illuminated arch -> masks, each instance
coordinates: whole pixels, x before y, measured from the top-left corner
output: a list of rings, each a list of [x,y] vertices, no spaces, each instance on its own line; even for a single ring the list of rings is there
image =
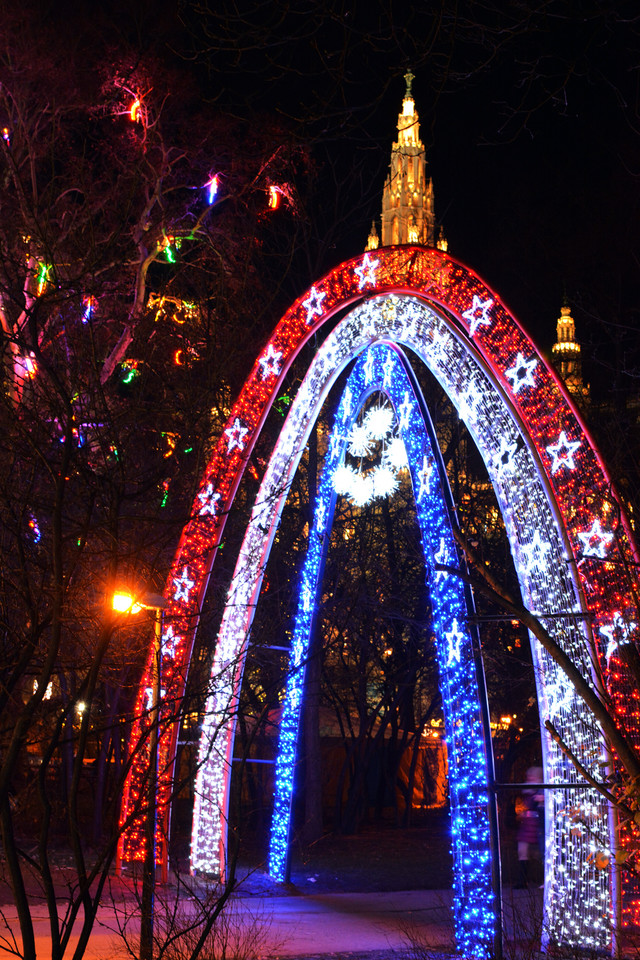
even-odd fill
[[[500,503],[525,598],[535,612],[567,615],[543,621],[588,673],[595,650],[623,724],[635,734],[638,717],[625,709],[630,689],[615,652],[615,638],[629,636],[634,610],[634,588],[629,571],[635,557],[604,469],[587,434],[558,381],[497,297],[469,270],[439,251],[405,247],[384,249],[341,265],[320,281],[287,312],[257,360],[217,446],[196,499],[192,518],[183,533],[165,592],[169,606],[163,637],[163,685],[171,702],[182,697],[195,632],[217,546],[242,473],[280,383],[303,344],[341,309],[365,301],[352,315],[361,337],[340,360],[343,367],[352,355],[378,337],[409,345],[427,365],[453,400],[484,457]],[[613,898],[609,873],[594,870],[588,838],[565,828],[561,813],[576,803],[559,792],[547,795],[548,849],[545,906],[554,936],[568,941],[606,945]],[[541,713],[552,716],[571,742],[579,734],[572,692],[544,656],[537,656]],[[143,856],[142,829],[135,810],[147,764],[142,750],[133,763],[120,819],[126,828],[120,854],[127,860]],[[159,800],[167,818],[177,735],[175,722],[162,731]],[[608,820],[601,800],[582,793],[581,819],[599,828]],[[571,774],[546,741],[547,779],[566,780]],[[140,720],[132,742],[144,730],[146,677],[137,702]],[[545,575],[553,562],[560,577],[552,582]],[[570,883],[563,882],[560,869],[568,859]],[[588,745],[597,752],[588,763],[601,759],[600,745]],[[576,908],[582,890],[589,909]],[[561,831],[570,853],[563,852]]]
[[[337,470],[341,467],[352,427],[366,399],[373,393],[386,394],[397,414],[399,439],[403,442],[415,496],[417,516],[429,582],[445,722],[449,774],[454,866],[454,914],[458,949],[464,957],[489,955],[496,939],[496,892],[490,823],[496,809],[488,787],[493,785],[490,760],[483,742],[483,730],[488,731],[484,697],[478,690],[474,641],[468,626],[468,614],[472,611],[468,589],[460,578],[436,568],[436,562],[458,568],[459,562],[450,520],[451,501],[440,453],[425,422],[426,412],[398,348],[379,342],[362,353],[345,386],[336,416],[311,524],[307,554],[300,579],[299,597],[279,739],[268,873],[277,880],[286,880],[296,746],[298,738],[305,668],[320,582],[336,501],[334,482]]]

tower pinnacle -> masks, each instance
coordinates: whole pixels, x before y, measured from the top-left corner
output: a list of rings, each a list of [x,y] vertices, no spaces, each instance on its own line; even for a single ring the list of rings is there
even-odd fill
[[[436,233],[432,180],[426,176],[426,164],[425,149],[419,134],[419,120],[412,92],[413,74],[410,68],[404,76],[406,88],[397,124],[398,136],[392,148],[389,172],[383,190],[381,225],[381,241],[383,246],[398,244],[418,244],[446,249],[446,241]]]
[[[412,82],[415,77],[410,68],[404,76],[406,83],[406,87],[405,98],[412,98]]]

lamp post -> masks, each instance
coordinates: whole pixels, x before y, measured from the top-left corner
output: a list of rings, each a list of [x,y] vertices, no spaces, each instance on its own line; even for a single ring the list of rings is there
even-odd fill
[[[149,770],[147,788],[147,808],[145,820],[145,852],[143,864],[139,956],[141,960],[153,960],[154,898],[156,878],[156,845],[159,721],[161,689],[162,635],[162,612],[168,605],[166,600],[158,594],[147,594],[142,598],[119,592],[113,595],[113,608],[119,612],[134,614],[144,609],[154,611],[154,639],[152,663],[151,701],[149,705],[150,732],[149,739]],[[163,874],[162,881],[166,883],[166,858],[163,858]]]

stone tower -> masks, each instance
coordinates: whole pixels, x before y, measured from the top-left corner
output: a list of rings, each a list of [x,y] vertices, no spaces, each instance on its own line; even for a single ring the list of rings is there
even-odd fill
[[[399,244],[419,244],[446,250],[447,245],[441,231],[437,232],[435,221],[432,179],[426,177],[426,165],[425,150],[419,135],[419,120],[411,90],[413,75],[410,71],[405,74],[406,89],[397,123],[398,135],[397,142],[393,143],[389,173],[384,185],[381,224],[381,241],[383,246]],[[373,225],[366,249],[375,249],[378,245],[377,231]]]

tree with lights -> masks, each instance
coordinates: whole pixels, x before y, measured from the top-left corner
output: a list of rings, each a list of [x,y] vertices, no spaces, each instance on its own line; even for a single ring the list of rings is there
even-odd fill
[[[0,503],[2,684],[0,690],[0,827],[6,874],[17,910],[24,957],[34,957],[33,884],[49,908],[53,956],[68,952],[71,932],[81,932],[77,958],[85,948],[116,852],[119,795],[134,754],[147,750],[152,725],[144,705],[142,739],[126,750],[149,625],[110,610],[110,595],[123,584],[140,596],[161,587],[174,543],[191,510],[197,473],[226,417],[230,396],[246,373],[248,330],[258,337],[279,290],[269,279],[275,258],[286,274],[286,237],[295,194],[288,184],[294,158],[304,168],[304,151],[288,151],[281,126],[268,118],[248,129],[203,104],[187,69],[167,68],[133,50],[114,56],[85,23],[85,35],[95,44],[91,61],[73,57],[74,36],[42,20],[29,24],[5,10],[0,66],[0,317],[2,360]],[[58,918],[56,845],[69,847],[68,913]],[[270,246],[269,234],[275,223],[280,239]],[[258,268],[269,247],[268,266]]]

